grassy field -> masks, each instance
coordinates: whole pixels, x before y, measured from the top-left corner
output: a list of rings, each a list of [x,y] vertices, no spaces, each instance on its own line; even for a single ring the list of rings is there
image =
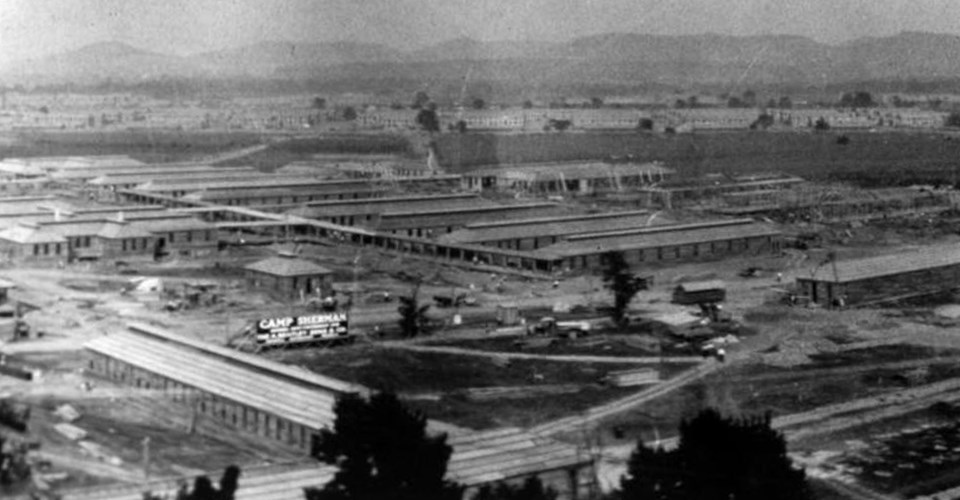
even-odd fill
[[[406,351],[367,345],[325,350],[274,351],[266,356],[297,365],[334,377],[359,383],[372,388],[393,390],[403,395],[409,395],[409,404],[432,418],[472,428],[529,425],[581,412],[591,407],[642,389],[641,387],[619,388],[602,385],[599,380],[609,371],[628,369],[637,366],[630,364],[604,364],[517,360],[504,363],[483,357]],[[521,393],[506,397],[477,398],[471,395],[469,389],[508,387],[523,389]],[[541,393],[524,389],[532,386],[544,388],[565,387],[561,394]],[[685,367],[667,366],[662,376],[670,378]],[[426,394],[432,397],[413,397]]]
[[[816,133],[749,132],[700,133],[671,135],[620,132],[531,134],[517,135],[495,134],[476,134],[442,135],[437,142],[442,164],[455,171],[479,165],[594,159],[631,154],[643,161],[663,161],[669,167],[690,175],[714,172],[744,173],[782,171],[816,179],[852,181],[865,186],[900,185],[918,182],[953,181],[956,159],[960,153],[960,140],[937,133],[884,132],[878,133],[839,131]],[[845,145],[837,144],[837,138],[844,134],[851,140]]]
[[[589,385],[597,383],[608,371],[628,369],[634,364],[601,364],[556,362],[536,360],[515,360],[505,364],[484,357],[410,351],[384,348],[373,345],[359,345],[335,350],[292,350],[270,352],[269,357],[291,364],[295,364],[334,377],[359,383],[369,387],[390,389],[398,392],[451,391],[467,388],[526,385],[534,383],[534,374],[538,374],[536,384],[574,384]]]
[[[247,147],[261,142],[260,135],[248,132],[212,132],[161,130],[139,130],[135,131],[95,132],[33,132],[16,134],[15,140],[0,146],[0,157],[115,155],[127,155],[148,162],[161,162],[180,161]]]
[[[685,175],[695,176],[713,172],[738,173],[781,171],[817,180],[847,181],[866,187],[931,183],[955,183],[959,180],[954,158],[960,157],[960,138],[934,132],[868,132],[832,131],[824,133],[743,131],[739,132],[710,132],[670,135],[627,132],[587,132],[512,134],[469,133],[465,134],[442,134],[435,138],[441,163],[449,171],[455,173],[480,165],[557,161],[594,160],[631,154],[641,161],[661,161]],[[262,142],[262,136],[249,132],[217,132],[158,130],[136,130],[113,132],[28,132],[16,134],[14,141],[5,141],[0,147],[1,157],[71,155],[127,154],[151,162],[172,161],[205,156]],[[410,155],[420,149],[406,137],[389,134],[333,134],[312,138],[300,138],[272,145],[267,150],[232,162],[270,170],[294,161],[308,159],[317,154],[387,154]],[[851,140],[846,144],[838,144],[837,140],[843,134]]]
[[[760,414],[771,411],[776,416],[806,411],[817,407],[866,397],[910,386],[910,382],[904,376],[905,369],[878,368],[854,373],[831,373],[818,370],[870,363],[879,363],[945,356],[958,353],[919,347],[896,346],[865,349],[840,354],[814,356],[815,363],[789,369],[758,365],[744,365],[732,366],[648,404],[643,409],[625,413],[605,423],[604,428],[619,426],[627,430],[628,439],[652,439],[650,432],[654,428],[673,433],[680,421],[695,416],[702,408],[713,407],[732,414]],[[927,384],[960,376],[960,369],[952,360],[939,363],[931,362],[922,383]]]
[[[485,429],[501,427],[526,427],[569,416],[585,411],[592,407],[636,392],[639,388],[613,388],[597,386],[586,386],[579,391],[555,396],[508,399],[473,400],[458,394],[445,395],[437,401],[423,400],[408,400],[407,404],[434,419],[474,429]]]
[[[223,164],[249,165],[265,171],[272,171],[282,166],[296,161],[309,160],[316,154],[353,154],[362,155],[385,154],[407,154],[410,150],[410,145],[405,137],[390,135],[354,135],[345,134],[324,136],[307,139],[296,139],[271,145],[268,149],[242,158],[226,162]]]
[[[646,341],[638,336],[610,335],[594,335],[584,338],[572,340],[564,338],[556,338],[548,345],[538,344],[535,338],[533,345],[526,345],[523,338],[515,337],[505,337],[470,339],[440,339],[429,342],[430,345],[449,346],[493,352],[504,352],[555,355],[586,355],[620,357],[646,357],[655,358],[658,354],[656,348],[658,342],[656,338],[646,336]],[[694,359],[699,359],[699,356],[690,356]],[[638,341],[631,341],[634,337]]]

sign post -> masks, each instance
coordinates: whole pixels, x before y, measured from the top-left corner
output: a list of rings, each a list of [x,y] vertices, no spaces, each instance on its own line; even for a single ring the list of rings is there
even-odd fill
[[[346,312],[335,312],[315,315],[266,318],[257,322],[255,332],[257,344],[264,346],[283,345],[295,343],[305,343],[334,340],[348,336],[348,320]]]

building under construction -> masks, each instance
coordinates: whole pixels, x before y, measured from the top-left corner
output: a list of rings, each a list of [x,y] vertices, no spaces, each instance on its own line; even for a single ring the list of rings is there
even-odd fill
[[[790,175],[774,173],[739,176],[711,175],[695,179],[682,179],[670,180],[640,189],[637,204],[643,207],[668,209],[695,206],[709,206],[719,204],[724,197],[734,193],[752,192],[757,193],[774,193],[803,184],[805,179]]]
[[[766,190],[729,193],[724,198],[726,206],[717,210],[718,213],[737,216],[752,215],[764,215],[787,221],[822,222],[889,218],[925,212],[934,212],[946,210],[957,205],[957,193],[953,191],[916,188],[857,189],[853,187],[808,185],[789,190],[777,191]]]
[[[658,163],[635,164],[592,162],[590,163],[561,163],[522,165],[481,169],[463,174],[463,185],[466,189],[477,190],[519,191],[534,194],[581,195],[592,195],[608,193],[616,193],[651,185],[665,181],[676,173]]]

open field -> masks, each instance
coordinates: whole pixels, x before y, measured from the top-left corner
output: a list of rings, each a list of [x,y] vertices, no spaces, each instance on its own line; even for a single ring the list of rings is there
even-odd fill
[[[686,175],[695,176],[713,172],[737,174],[778,171],[818,180],[851,182],[864,187],[957,182],[954,160],[960,153],[960,137],[934,132],[870,132],[840,130],[823,133],[795,132],[704,132],[670,135],[623,132],[580,132],[545,134],[440,134],[436,141],[442,166],[454,173],[481,165],[598,159],[614,156],[634,155],[639,161],[660,161]],[[175,161],[200,157],[263,142],[264,137],[256,133],[158,130],[104,132],[21,132],[0,146],[0,157],[31,156],[126,154],[150,162]],[[314,154],[325,153],[410,155],[422,148],[410,142],[419,139],[398,135],[328,134],[310,138],[298,138],[271,145],[267,150],[227,162],[238,165],[251,165],[264,170],[273,170],[292,161],[309,160]],[[848,145],[836,144],[840,135],[850,137]]]
[[[407,139],[398,135],[368,135],[332,134],[308,139],[298,138],[271,145],[268,149],[245,157],[223,163],[227,165],[250,165],[262,170],[271,171],[290,163],[297,161],[309,161],[317,154],[354,154],[358,155],[371,154],[406,154],[410,152],[411,146]]]
[[[584,339],[569,340],[564,338],[544,339],[546,342],[527,345],[522,337],[505,337],[455,340],[448,340],[440,339],[428,342],[427,345],[452,346],[494,352],[519,352],[539,354],[562,355],[636,356],[657,356],[656,339],[637,338],[635,342],[631,336],[593,335]]]
[[[295,350],[270,352],[267,357],[303,367],[340,379],[360,383],[368,387],[393,389],[401,393],[412,406],[423,411],[432,418],[472,428],[487,428],[499,426],[529,426],[549,420],[578,413],[591,407],[639,391],[640,387],[620,388],[603,385],[599,382],[607,372],[635,368],[634,364],[618,363],[561,362],[532,359],[505,361],[498,358],[411,351],[359,345],[325,351]],[[660,368],[662,378],[669,378],[687,369],[688,365],[665,365]]]
[[[312,350],[273,351],[266,357],[305,367],[332,377],[356,382],[373,388],[382,387],[406,392],[453,391],[466,388],[536,384],[595,384],[609,371],[628,369],[634,365],[626,363],[622,364],[563,363],[535,360],[500,362],[495,359],[387,349],[373,345],[358,345],[332,351]]]
[[[261,142],[261,137],[257,134],[247,132],[239,133],[182,131],[168,130],[141,130],[137,131],[109,132],[23,132],[14,134],[11,141],[0,143],[0,157],[66,156],[110,155],[123,154],[150,163],[192,160],[204,156],[247,147]]]
[[[913,498],[938,492],[956,485],[960,477],[955,466],[960,462],[960,431],[956,422],[957,406],[946,403],[937,403],[929,407],[902,416],[883,420],[811,438],[805,438],[791,443],[791,447],[802,462],[811,461],[809,473],[814,476],[833,475],[853,479],[874,490],[900,498]]]
[[[675,432],[676,424],[683,419],[692,417],[702,408],[713,407],[732,414],[761,414],[769,412],[776,416],[798,413],[819,407],[910,387],[916,384],[927,384],[960,377],[957,359],[960,351],[898,345],[829,354],[816,355],[814,363],[788,369],[763,365],[739,364],[724,369],[647,405],[642,409],[611,418],[601,426],[606,429],[616,426],[626,429],[629,439],[652,439],[651,433],[655,427],[666,436]]]
[[[940,133],[830,131],[825,133],[731,132],[666,135],[628,132],[528,134],[450,134],[439,136],[438,146],[441,163],[455,172],[479,165],[594,159],[632,154],[640,161],[663,161],[667,167],[678,169],[681,174],[696,175],[713,172],[744,173],[779,171],[813,179],[851,181],[863,186],[908,185],[914,183],[955,182],[955,159],[960,153],[960,139]],[[851,139],[847,145],[837,144],[837,137],[845,135]]]

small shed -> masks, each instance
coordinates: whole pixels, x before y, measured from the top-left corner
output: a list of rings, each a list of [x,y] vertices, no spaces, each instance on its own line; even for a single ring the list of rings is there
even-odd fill
[[[288,297],[303,297],[314,296],[327,297],[332,295],[332,271],[310,261],[288,254],[281,254],[245,266],[245,277],[248,285],[256,289],[272,291]]]
[[[688,305],[707,303],[716,303],[724,301],[726,296],[726,291],[725,282],[718,280],[711,280],[709,281],[704,281],[684,283],[677,286],[673,293],[673,303]]]

